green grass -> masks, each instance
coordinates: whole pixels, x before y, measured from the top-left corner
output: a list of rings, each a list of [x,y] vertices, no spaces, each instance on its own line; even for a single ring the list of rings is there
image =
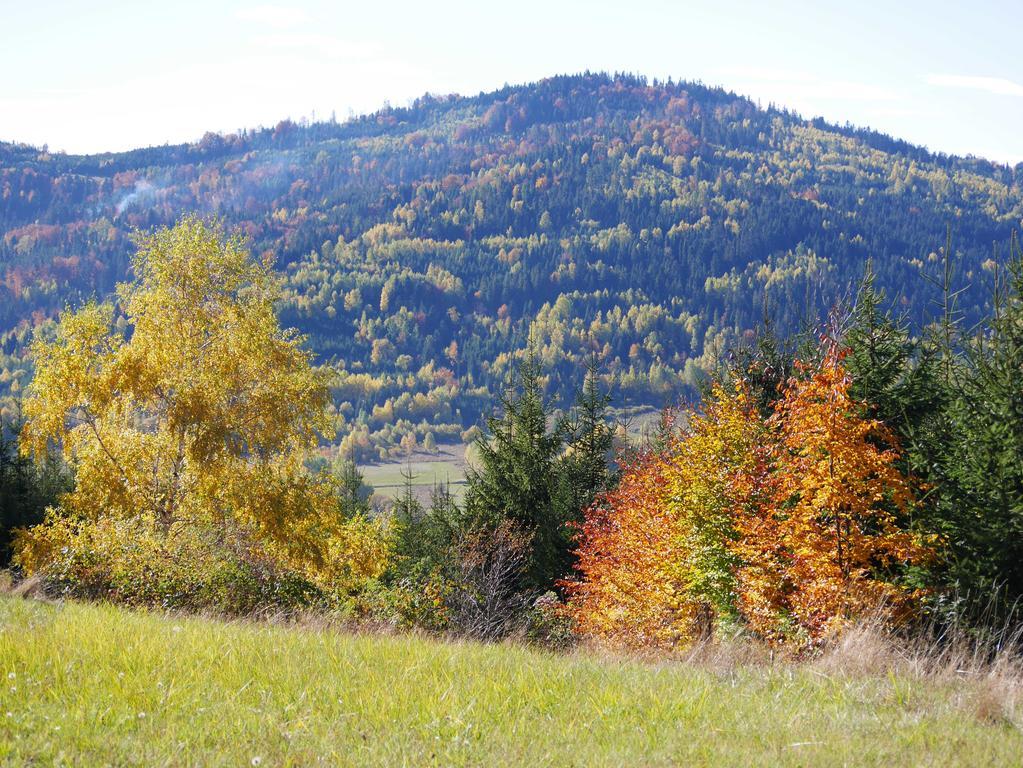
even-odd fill
[[[329,630],[187,618],[70,603],[58,606],[3,598],[0,607],[0,765],[445,765],[522,766],[675,765],[1019,765],[1023,737],[1010,723],[979,719],[968,690],[953,682],[892,676],[840,676],[805,667],[743,667],[654,664],[580,654],[559,656],[516,646],[484,646],[428,640],[411,636],[357,636]]]

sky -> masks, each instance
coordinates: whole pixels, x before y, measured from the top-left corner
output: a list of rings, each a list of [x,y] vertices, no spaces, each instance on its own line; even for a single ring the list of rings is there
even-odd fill
[[[398,107],[427,92],[472,94],[559,74],[587,71],[623,71],[660,79],[697,80],[813,116],[870,127],[947,154],[975,155],[1010,164],[1023,162],[1023,53],[1019,48],[1023,3],[1018,0],[838,2],[660,0],[471,2],[440,0],[412,2],[303,0],[272,2],[196,0],[150,3],[134,0],[0,0],[0,138],[77,154],[197,140],[207,131],[226,132],[272,125],[285,118],[326,119],[373,111],[388,103]]]

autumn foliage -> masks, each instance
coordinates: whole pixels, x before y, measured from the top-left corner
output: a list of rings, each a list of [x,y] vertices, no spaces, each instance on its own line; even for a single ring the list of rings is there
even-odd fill
[[[693,409],[675,418],[681,423],[660,448],[642,453],[626,466],[620,486],[592,506],[580,531],[578,555],[579,579],[568,584],[569,610],[579,632],[621,645],[675,647],[708,635],[721,626],[743,627],[772,642],[815,643],[850,620],[876,610],[896,615],[918,595],[899,578],[907,566],[926,560],[930,550],[905,526],[913,497],[909,481],[896,467],[898,453],[894,436],[880,422],[863,417],[864,407],[851,398],[841,347],[828,341],[820,364],[799,366],[766,419],[759,414],[747,384],[740,379],[713,387],[701,412]]]
[[[386,554],[378,524],[360,517],[344,517],[334,477],[308,472],[304,462],[330,427],[328,380],[313,364],[302,337],[280,327],[276,314],[279,286],[270,264],[254,259],[238,236],[227,236],[218,225],[187,216],[176,226],[143,238],[133,264],[136,281],[119,286],[117,303],[90,304],[62,316],[53,338],[40,337],[33,347],[36,371],[24,403],[23,449],[41,456],[56,446],[76,474],[75,486],[48,515],[44,524],[18,534],[15,560],[26,573],[76,571],[65,562],[77,552],[97,564],[188,560],[187,553],[232,551],[247,564],[267,562],[294,572],[329,590],[345,590],[381,572]],[[210,560],[196,555],[194,571],[208,571]],[[143,569],[131,568],[141,582],[150,579]],[[111,570],[108,582],[120,583]]]
[[[591,506],[581,530],[583,544],[578,551],[578,569],[584,578],[571,584],[573,613],[579,633],[603,637],[629,646],[670,645],[687,632],[689,606],[679,595],[670,572],[672,525],[665,508],[664,480],[665,460],[655,452],[644,452],[624,466],[620,485]]]

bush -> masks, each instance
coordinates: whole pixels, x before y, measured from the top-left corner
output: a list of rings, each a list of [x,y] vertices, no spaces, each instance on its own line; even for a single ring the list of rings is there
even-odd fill
[[[394,553],[388,575],[392,598],[390,605],[399,624],[434,631],[442,631],[483,640],[493,640],[510,634],[521,626],[530,596],[522,587],[532,548],[532,536],[519,525],[509,520],[492,522],[479,519],[459,507],[445,488],[436,488],[429,508],[424,509],[408,489],[395,506]]]
[[[218,530],[196,526],[175,526],[164,536],[151,525],[137,520],[74,521],[51,512],[44,524],[19,532],[16,541],[16,563],[27,573],[42,577],[47,593],[55,596],[108,600],[130,605],[245,615],[269,611],[293,611],[322,599],[324,593],[311,580],[296,572],[283,568],[240,536],[225,536]]]
[[[557,650],[564,649],[572,645],[575,640],[571,619],[566,610],[565,606],[555,592],[549,591],[536,598],[526,615],[526,636],[529,641],[541,646]]]
[[[422,629],[431,632],[448,631],[451,627],[451,611],[447,601],[454,587],[437,568],[420,579],[405,577],[401,579],[387,591],[388,598],[385,608],[386,616],[393,617],[401,627]]]
[[[470,531],[454,548],[455,577],[445,601],[450,613],[450,628],[459,634],[483,640],[494,640],[511,634],[520,624],[529,601],[529,594],[520,590],[523,576],[528,566],[531,552],[532,537],[513,522],[505,520],[493,527],[480,526]]]

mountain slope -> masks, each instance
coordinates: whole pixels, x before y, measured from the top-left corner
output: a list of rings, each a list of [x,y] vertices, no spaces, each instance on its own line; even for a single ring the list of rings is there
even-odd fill
[[[407,109],[390,109],[343,124],[292,124],[225,137],[210,134],[196,144],[93,156],[60,156],[21,146],[0,145],[0,348],[6,354],[0,387],[24,375],[21,353],[31,328],[82,296],[107,294],[128,268],[131,230],[171,223],[185,210],[216,214],[251,237],[255,250],[275,253],[287,285],[284,320],[309,334],[312,348],[340,371],[337,394],[346,427],[358,425],[357,445],[386,451],[406,435],[451,437],[480,417],[511,368],[511,355],[533,337],[552,373],[554,392],[567,396],[583,358],[595,351],[618,382],[619,401],[660,404],[686,390],[715,354],[761,320],[766,307],[784,329],[816,316],[847,294],[871,257],[880,286],[897,296],[914,321],[924,320],[937,291],[921,274],[938,272],[937,254],[951,225],[967,314],[981,310],[990,290],[993,243],[1004,242],[1023,219],[1023,169],[937,155],[879,134],[808,121],[714,88],[590,74],[558,78],[472,97],[424,97]]]

